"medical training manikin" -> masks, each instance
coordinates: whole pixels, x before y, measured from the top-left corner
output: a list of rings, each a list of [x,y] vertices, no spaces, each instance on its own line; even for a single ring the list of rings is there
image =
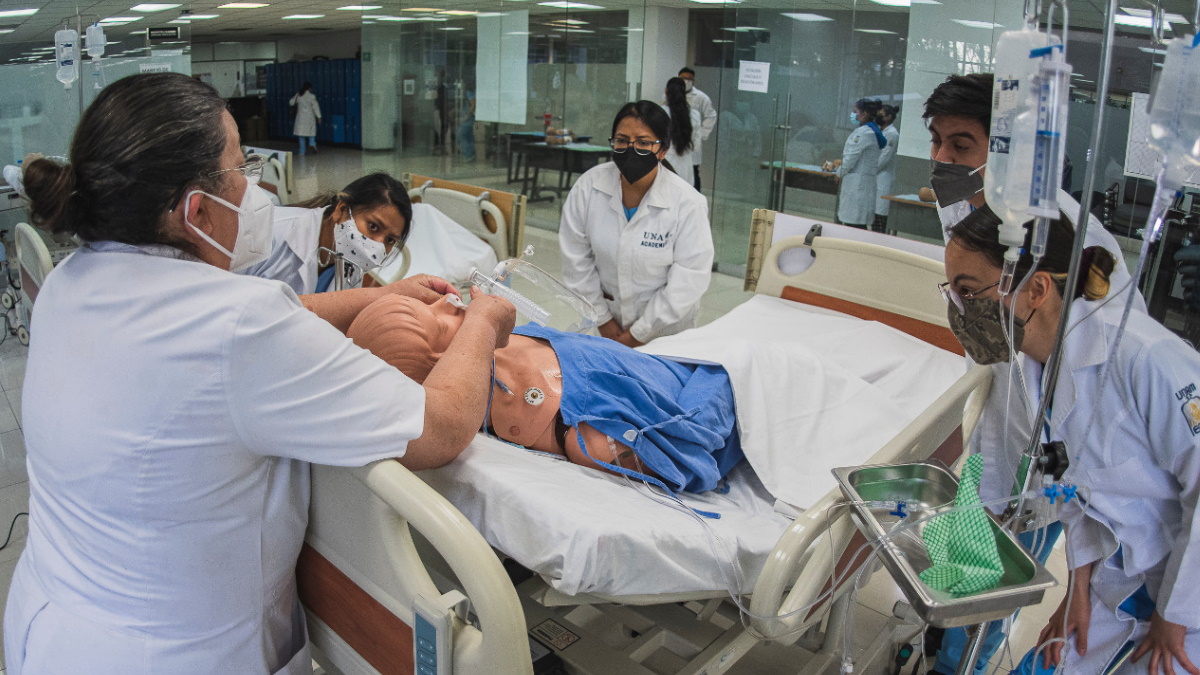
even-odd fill
[[[507,346],[497,350],[487,426],[499,438],[522,446],[562,456],[576,463],[647,480],[675,491],[701,492],[711,490],[743,457],[735,420],[733,392],[728,375],[722,366],[679,362],[638,352],[613,341],[529,324],[515,329]],[[388,295],[372,304],[359,315],[347,333],[353,340],[420,383],[431,370],[461,324],[464,312],[446,298],[429,306],[405,296]]]

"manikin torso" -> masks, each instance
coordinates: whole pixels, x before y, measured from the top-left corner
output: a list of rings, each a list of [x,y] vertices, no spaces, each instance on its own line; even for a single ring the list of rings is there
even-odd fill
[[[495,351],[495,376],[497,383],[492,392],[489,423],[500,438],[526,447],[564,455],[565,449],[556,437],[555,430],[562,394],[562,375],[556,354],[552,347],[544,341],[520,335],[512,335],[507,346]]]

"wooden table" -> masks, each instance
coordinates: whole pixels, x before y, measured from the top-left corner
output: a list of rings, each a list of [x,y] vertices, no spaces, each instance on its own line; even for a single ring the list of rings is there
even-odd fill
[[[916,194],[905,194],[901,195],[885,195],[883,198],[903,208],[892,209],[888,219],[888,234],[894,234],[900,232],[915,234],[935,239],[943,236],[941,232],[941,222],[937,214],[936,202],[927,202],[920,200]]]
[[[825,171],[818,165],[785,162],[781,173],[780,162],[761,162],[761,168],[769,170],[771,178],[768,200],[768,206],[774,209],[781,204],[782,190],[788,187],[836,196],[839,194],[839,185],[835,180],[836,172]],[[834,213],[837,213],[837,205],[835,201]]]
[[[520,161],[522,168],[520,179],[522,183],[520,192],[528,196],[528,201],[539,201],[552,200],[552,196],[542,196],[541,192],[545,190],[554,192],[560,197],[571,188],[573,175],[580,174],[597,165],[609,160],[612,151],[609,147],[578,143],[554,145],[543,142],[533,142],[517,146],[517,151],[524,157]],[[559,171],[557,186],[542,186],[540,182],[540,169]]]
[[[521,146],[532,143],[540,143],[545,141],[545,133],[540,131],[518,131],[506,133],[507,147],[506,165],[507,171],[506,178],[508,183],[512,183],[522,179],[521,174],[521,159],[523,155],[520,150]],[[591,136],[576,136],[576,143],[586,143],[591,140]]]

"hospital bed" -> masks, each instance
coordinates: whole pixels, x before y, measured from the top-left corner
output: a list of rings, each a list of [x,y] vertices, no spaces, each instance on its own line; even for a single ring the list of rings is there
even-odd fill
[[[413,672],[414,607],[453,606],[453,672],[528,673],[557,658],[577,673],[721,673],[765,639],[795,646],[810,657],[805,672],[820,672],[838,661],[842,620],[851,609],[845,583],[821,602],[833,566],[846,571],[862,563],[848,558],[860,545],[832,478],[813,470],[819,489],[792,501],[789,519],[746,465],[734,470],[728,493],[687,497],[689,507],[725,510],[712,527],[722,541],[733,541],[746,576],[740,591],[753,593],[749,608],[756,616],[744,625],[728,601],[727,585],[695,551],[714,550],[688,514],[652,503],[615,478],[478,437],[459,460],[441,469],[413,474],[392,460],[357,469],[314,467],[310,528],[298,570],[302,600],[308,608],[310,638],[323,654],[317,659],[344,672]],[[848,346],[876,335],[955,371],[929,392],[907,422],[878,442],[829,458],[811,456],[805,461],[851,464],[904,462],[932,458],[954,462],[990,383],[985,368],[966,372],[935,287],[944,278],[938,248],[766,211],[755,211],[746,284],[758,295],[712,325],[719,331],[746,331],[765,341],[809,340],[829,346],[852,369],[857,355]],[[893,642],[906,640],[916,628],[898,624],[859,659],[859,664],[880,660]],[[575,507],[567,496],[589,494],[606,508],[599,519]],[[614,521],[632,532],[646,525],[659,539],[637,545],[637,534],[603,529]],[[580,564],[563,565],[562,559],[591,543]],[[883,382],[878,385],[901,389],[920,386],[921,380]],[[814,325],[835,326],[830,334],[811,333]]]
[[[6,323],[11,333],[16,335],[21,344],[28,345],[30,340],[31,315],[34,302],[48,275],[56,264],[76,249],[74,241],[63,242],[22,221],[13,229],[20,286],[6,290],[0,298],[0,302],[6,310],[15,310],[16,316],[15,327],[6,312]]]
[[[431,204],[491,246],[499,260],[517,256],[523,247],[525,219],[527,200],[524,195],[464,184],[406,172],[401,180],[410,190],[410,196],[414,201]]]

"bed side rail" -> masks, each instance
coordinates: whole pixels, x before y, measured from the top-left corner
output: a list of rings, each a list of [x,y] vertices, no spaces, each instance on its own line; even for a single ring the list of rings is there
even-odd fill
[[[410,527],[414,528],[438,551],[460,581],[478,621],[479,628],[455,619],[454,673],[496,672],[533,675],[524,615],[517,594],[494,551],[472,525],[452,504],[395,460],[385,460],[357,469],[314,467],[314,499],[308,542],[375,600],[411,627],[413,623],[413,598],[419,594],[433,600],[441,595],[414,545]],[[368,637],[387,650],[405,649],[411,654],[411,629]],[[358,623],[352,631],[371,633],[377,626]],[[331,626],[344,640],[350,641],[337,626]],[[302,589],[302,598],[314,589]]]
[[[765,565],[756,584],[750,608],[756,616],[780,617],[810,605],[828,587],[829,571],[844,553],[854,554],[849,545],[857,549],[859,544],[853,541],[856,530],[847,509],[834,507],[845,498],[836,488],[798,517],[781,537]],[[973,429],[991,384],[991,372],[987,367],[975,366],[949,388],[928,408],[868,460],[867,464],[884,464],[920,461],[938,454],[938,458],[950,464],[958,458],[940,456],[939,448],[961,430],[967,439]],[[831,603],[826,599],[809,611],[798,612],[787,618],[751,619],[752,627],[762,635],[786,643],[795,642],[803,631],[820,621]],[[865,553],[854,560],[842,560],[839,569],[848,564],[860,565],[865,557]],[[853,572],[845,575],[843,583],[853,579]]]

